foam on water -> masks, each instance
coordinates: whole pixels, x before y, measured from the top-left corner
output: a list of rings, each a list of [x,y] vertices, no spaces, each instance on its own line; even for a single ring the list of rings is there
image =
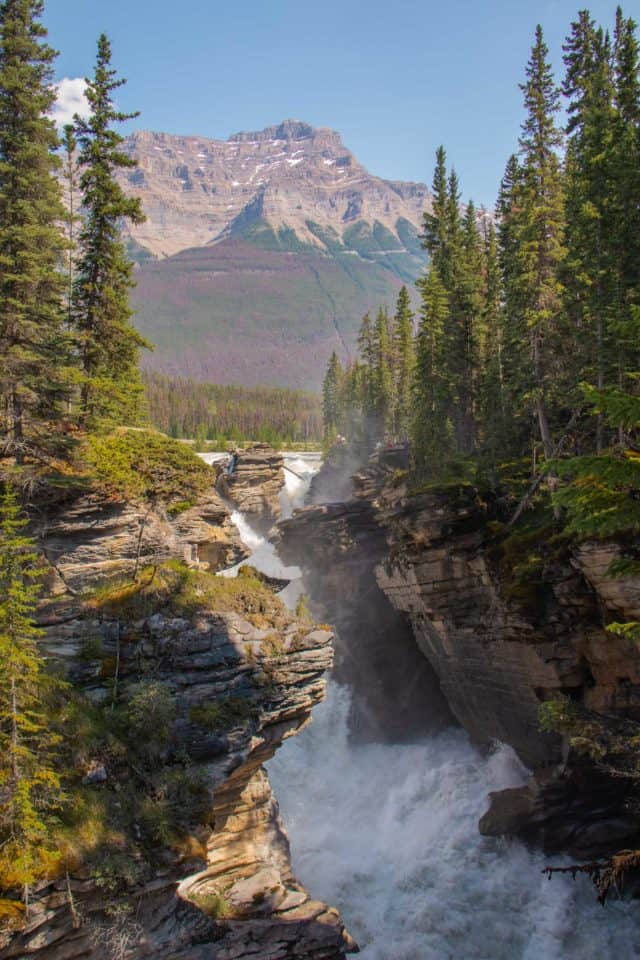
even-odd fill
[[[486,809],[488,792],[523,783],[526,773],[511,750],[503,745],[487,758],[472,747],[463,731],[451,730],[407,745],[355,744],[348,737],[349,690],[329,682],[327,700],[313,711],[313,723],[297,736],[287,740],[267,766],[290,838],[294,871],[312,895],[338,907],[350,931],[362,947],[362,960],[606,960],[632,960],[640,955],[640,911],[635,903],[612,902],[604,909],[597,904],[591,884],[585,877],[556,876],[550,881],[541,873],[548,859],[517,842],[480,837],[477,821]],[[242,514],[233,514],[242,537],[252,551],[250,562],[266,573],[293,580],[281,596],[292,607],[301,591],[300,570],[283,566],[270,543],[250,528]],[[280,497],[284,517],[301,504],[319,463],[287,458],[287,462],[303,479],[286,472],[286,486]]]
[[[503,746],[487,759],[474,750],[463,731],[451,730],[408,745],[352,744],[347,735],[349,692],[330,683],[327,701],[315,709],[313,724],[295,738],[288,739],[267,767],[291,842],[294,872],[312,895],[338,906],[350,932],[360,944],[364,960],[603,960],[607,957],[629,960],[640,955],[640,920],[636,903],[611,903],[604,909],[596,903],[593,888],[587,879],[556,876],[550,881],[541,873],[546,859],[516,841],[481,838],[476,822],[486,809],[488,792],[521,783],[525,773],[511,750]]]
[[[285,603],[294,606],[301,591],[300,579],[301,573],[299,567],[287,567],[281,562],[269,540],[254,529],[248,521],[245,515],[237,510],[233,510],[231,517],[239,532],[242,540],[251,552],[250,558],[220,573],[225,577],[234,577],[239,567],[248,562],[266,574],[277,578],[291,580],[290,584],[281,595]],[[279,495],[282,518],[290,517],[294,509],[303,503],[312,478],[320,466],[320,458],[307,456],[306,458],[296,457],[285,457],[285,464],[292,469],[285,470],[285,485]]]

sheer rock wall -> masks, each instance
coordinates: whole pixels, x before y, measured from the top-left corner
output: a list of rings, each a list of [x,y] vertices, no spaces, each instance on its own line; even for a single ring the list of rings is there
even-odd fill
[[[227,563],[243,552],[225,506],[214,493],[172,521],[162,509],[82,498],[39,524],[41,550],[48,566],[48,594],[40,609],[43,648],[90,701],[101,704],[113,696],[114,676],[120,692],[143,679],[157,681],[170,692],[176,712],[162,764],[186,763],[203,778],[209,796],[209,813],[180,848],[159,844],[156,867],[128,886],[121,898],[128,910],[118,913],[95,871],[79,863],[66,874],[32,891],[27,927],[18,934],[0,934],[0,959],[99,960],[158,958],[165,960],[290,960],[339,960],[355,948],[336,910],[312,900],[292,874],[287,837],[263,765],[286,739],[307,724],[313,706],[325,697],[325,674],[333,661],[332,632],[305,624],[284,611],[273,625],[252,615],[206,608],[183,617],[158,612],[133,619],[98,613],[86,593],[107,578],[132,573],[136,562],[155,564],[166,558],[193,559],[193,548],[212,550],[212,564]],[[196,712],[231,699],[252,704],[249,716],[229,718],[223,727],[206,729]],[[91,791],[119,790],[107,755],[102,764],[88,757],[87,782]],[[224,911],[207,910],[206,902],[224,891]]]
[[[538,713],[541,702],[563,694],[599,713],[640,721],[640,654],[632,641],[607,633],[604,625],[612,619],[637,619],[640,595],[638,581],[610,580],[605,572],[618,550],[615,544],[588,544],[562,552],[544,566],[539,583],[523,585],[524,600],[510,593],[504,568],[498,563],[486,505],[471,489],[411,495],[403,482],[393,479],[393,465],[383,465],[384,454],[354,478],[354,497],[346,502],[302,509],[280,526],[281,556],[312,571],[339,610],[345,602],[353,623],[347,636],[342,633],[340,617],[332,620],[339,630],[338,650],[347,643],[347,659],[364,649],[373,588],[366,578],[370,575],[400,617],[409,621],[415,643],[434,672],[450,710],[478,745],[490,746],[496,739],[511,745],[534,774],[526,788],[495,794],[480,827],[486,834],[517,834],[550,850],[568,850],[576,856],[592,857],[638,841],[637,819],[627,808],[628,788],[598,773],[588,761],[570,755],[561,736],[541,732]],[[393,658],[399,619],[386,621],[380,643]],[[358,588],[352,577],[354,568],[363,574]],[[362,616],[363,629],[358,635],[357,619]]]

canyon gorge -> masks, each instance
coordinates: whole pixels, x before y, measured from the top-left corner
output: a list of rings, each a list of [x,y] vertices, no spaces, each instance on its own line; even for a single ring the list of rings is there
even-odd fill
[[[542,699],[562,691],[597,712],[635,722],[636,649],[609,639],[602,630],[602,605],[627,613],[638,603],[638,582],[602,578],[614,544],[554,557],[544,575],[545,604],[534,617],[528,595],[507,594],[508,577],[488,530],[489,507],[476,492],[410,494],[400,478],[403,450],[376,456],[365,467],[338,460],[280,455],[261,444],[239,455],[234,476],[214,462],[211,488],[196,504],[178,512],[79,499],[38,522],[39,544],[50,569],[47,601],[39,611],[48,650],[87,698],[108,702],[114,674],[125,687],[151,677],[170,691],[177,707],[170,738],[156,762],[170,766],[185,754],[205,785],[204,813],[179,849],[168,847],[118,894],[136,909],[119,917],[112,893],[79,861],[58,880],[35,891],[27,928],[0,948],[0,957],[52,960],[89,956],[111,960],[118,941],[131,957],[339,960],[359,946],[368,960],[423,958],[600,958],[608,948],[631,960],[640,942],[640,921],[633,901],[613,900],[602,911],[587,877],[543,876],[543,867],[608,854],[637,842],[637,823],[621,790],[556,734],[541,732],[537,710]],[[152,564],[174,594],[181,590],[169,571],[178,558],[195,577],[219,570],[229,584],[251,584],[251,591],[208,596],[203,582],[195,608],[173,610],[154,595],[145,616],[87,587]],[[118,799],[122,770],[108,751],[83,757],[87,790]],[[302,594],[309,598],[311,618],[298,603]],[[486,940],[487,926],[500,931],[495,942]]]

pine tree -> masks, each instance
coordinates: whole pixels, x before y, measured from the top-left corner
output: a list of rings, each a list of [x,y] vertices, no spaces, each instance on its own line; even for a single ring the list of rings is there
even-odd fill
[[[614,312],[616,266],[612,259],[614,223],[612,197],[613,186],[614,116],[612,75],[609,40],[602,30],[598,30],[586,11],[582,11],[564,48],[567,71],[563,91],[569,102],[568,144],[566,166],[566,230],[567,258],[564,278],[567,309],[572,320],[575,346],[573,383],[589,378],[600,390],[610,381],[616,357],[612,323]],[[596,431],[596,447],[599,452],[602,447],[603,418],[598,416]]]
[[[521,282],[523,265],[518,255],[521,195],[523,188],[523,173],[518,157],[513,154],[508,160],[500,187],[496,208],[497,224],[498,255],[501,277],[503,305],[502,314],[502,360],[503,384],[509,418],[513,446],[510,451],[514,456],[525,455],[531,450],[531,413],[528,389],[531,379],[530,338],[524,317],[525,306],[523,297],[527,290]]]
[[[418,281],[418,287],[421,294],[421,303],[419,329],[417,338],[413,396],[414,400],[414,413],[412,427],[412,445],[416,469],[421,476],[434,476],[441,472],[450,456],[452,449],[452,432],[449,417],[450,385],[447,379],[445,329],[449,314],[448,295],[436,266],[432,264],[425,278]]]
[[[414,316],[412,312],[408,290],[404,285],[400,291],[397,302],[393,329],[395,394],[394,431],[398,438],[405,440],[409,437],[412,418],[412,394],[415,359],[414,332],[413,328]]]
[[[77,143],[73,125],[67,124],[64,128],[62,141],[63,153],[63,173],[66,199],[67,215],[65,219],[66,235],[68,245],[66,269],[66,288],[67,321],[70,330],[73,325],[73,287],[75,268],[76,246],[76,227],[80,218],[78,214],[78,180],[76,158]]]
[[[446,153],[442,145],[436,151],[436,164],[432,184],[432,213],[425,212],[423,219],[423,233],[421,237],[422,245],[428,252],[432,261],[443,276],[446,272],[447,242],[446,227],[448,220],[449,195],[448,190],[448,177],[446,163]]]
[[[372,341],[374,357],[373,376],[373,413],[377,439],[384,437],[393,427],[392,423],[394,406],[394,388],[392,343],[388,313],[386,309],[380,308],[377,313],[372,334]]]
[[[510,220],[517,264],[516,287],[517,307],[523,340],[528,334],[530,349],[529,383],[518,384],[521,393],[529,397],[536,418],[545,456],[550,459],[554,449],[551,420],[552,390],[559,382],[562,355],[558,334],[562,301],[562,289],[558,276],[564,256],[563,238],[564,218],[562,181],[558,150],[563,137],[556,123],[560,93],[554,82],[541,27],[537,26],[530,62],[527,67],[525,84],[521,85],[527,116],[522,128],[520,147],[522,173],[515,198],[516,208]]]
[[[454,319],[457,325],[457,335],[451,357],[452,368],[455,372],[456,416],[459,452],[465,454],[475,452],[477,439],[477,400],[480,388],[480,350],[482,335],[483,292],[482,287],[482,253],[480,236],[478,231],[476,209],[471,200],[467,206],[460,230],[458,261],[455,266],[457,315]]]
[[[106,35],[101,35],[98,41],[98,54],[93,78],[88,83],[86,95],[92,112],[87,120],[75,117],[75,130],[79,148],[80,185],[85,218],[79,237],[79,250],[74,287],[73,306],[74,319],[79,335],[84,380],[81,391],[81,418],[84,423],[93,426],[102,422],[134,422],[138,416],[142,390],[138,369],[140,347],[148,346],[131,324],[132,310],[129,303],[129,293],[134,284],[132,263],[128,258],[120,234],[122,219],[138,224],[144,221],[140,200],[125,195],[115,176],[117,171],[135,166],[135,160],[120,148],[124,138],[112,127],[138,115],[119,112],[114,108],[113,93],[125,83],[111,67],[111,47]]]
[[[361,395],[363,428],[366,442],[370,445],[376,434],[375,413],[375,373],[376,359],[373,336],[373,330],[369,313],[363,317],[358,336],[358,349],[361,362],[360,370],[361,374]]]
[[[0,357],[0,453],[14,456],[20,464],[30,455],[38,458],[59,451],[60,421],[69,392],[68,377],[69,346],[64,335],[62,301],[65,280],[59,268],[64,254],[65,242],[60,226],[66,217],[56,173],[60,163],[55,153],[59,141],[49,114],[55,100],[52,65],[57,54],[46,43],[46,30],[39,21],[43,11],[43,0],[7,0],[0,4]]]
[[[342,406],[342,393],[343,371],[338,356],[334,350],[329,360],[322,386],[324,431],[326,440],[333,438],[340,428],[343,413]]]
[[[618,300],[614,333],[617,345],[617,374],[618,388],[623,390],[627,388],[629,375],[638,368],[638,353],[637,326],[633,308],[640,304],[640,57],[636,22],[623,16],[622,9],[617,7],[613,49],[614,96],[616,110],[613,165],[614,247],[613,258],[617,266]]]
[[[491,463],[495,465],[501,456],[507,455],[509,447],[511,418],[508,414],[508,401],[504,365],[504,322],[505,316],[497,236],[493,223],[489,222],[484,243],[483,266],[482,326],[480,344],[480,421],[483,433],[482,448]]]
[[[0,677],[0,889],[8,892],[27,888],[45,873],[52,863],[53,856],[47,837],[46,814],[61,801],[60,779],[55,769],[54,751],[56,740],[42,707],[51,693],[52,681],[47,677],[37,642],[40,631],[34,626],[33,617],[39,589],[34,579],[37,575],[36,556],[33,541],[22,532],[26,522],[21,516],[15,496],[8,487],[0,500],[0,659],[2,666]]]

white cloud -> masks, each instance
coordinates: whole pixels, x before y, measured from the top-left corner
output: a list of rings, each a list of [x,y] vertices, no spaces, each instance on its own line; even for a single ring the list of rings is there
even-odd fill
[[[61,128],[72,121],[75,113],[86,118],[89,114],[89,106],[84,93],[86,84],[83,78],[64,78],[54,85],[57,93],[57,100],[51,112],[52,117],[57,126]]]

